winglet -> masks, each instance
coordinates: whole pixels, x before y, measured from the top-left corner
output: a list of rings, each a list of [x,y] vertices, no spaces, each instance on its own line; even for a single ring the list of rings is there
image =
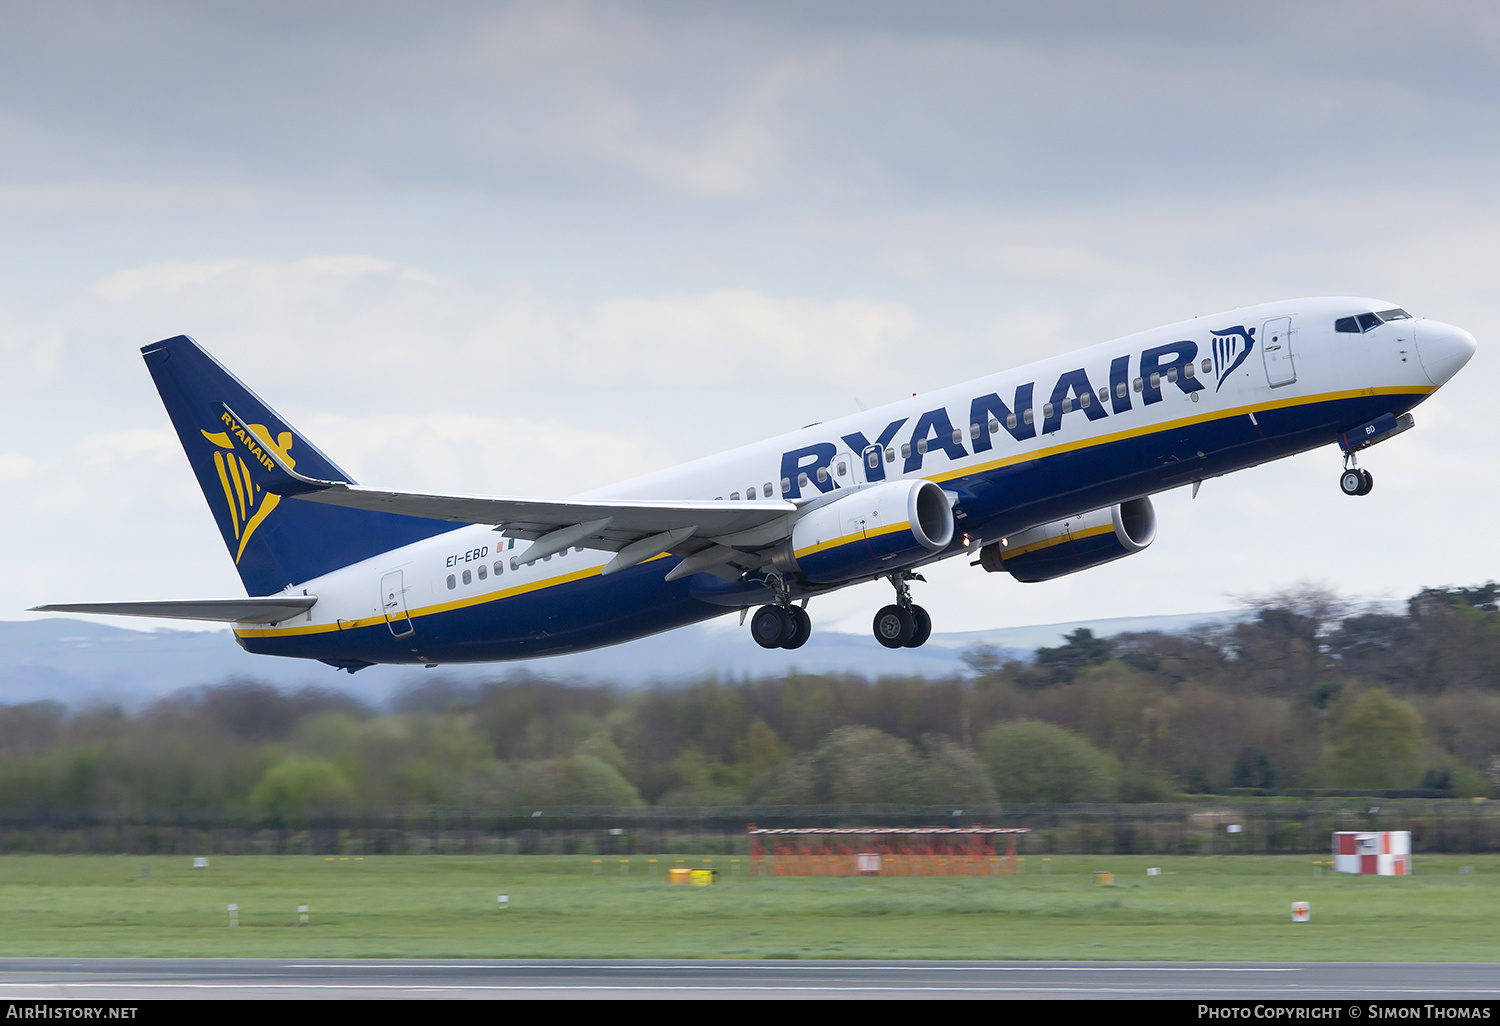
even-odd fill
[[[256,448],[254,455],[260,458],[270,475],[263,485],[266,491],[283,496],[295,496],[335,488],[348,488],[346,483],[311,478],[297,472],[286,461],[275,445],[267,444]],[[247,422],[232,410],[228,405],[220,402],[226,418],[225,423],[232,431],[237,430],[246,432],[247,437],[252,437]]]

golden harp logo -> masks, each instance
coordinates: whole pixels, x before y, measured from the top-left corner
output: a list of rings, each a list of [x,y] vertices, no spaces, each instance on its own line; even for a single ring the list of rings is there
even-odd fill
[[[225,496],[238,545],[234,560],[238,564],[250,537],[279,503],[281,496],[265,491],[253,481],[249,467],[253,463],[274,470],[274,464],[263,448],[273,448],[290,468],[296,465],[288,453],[294,441],[292,432],[281,431],[274,441],[265,425],[253,424],[243,428],[227,412],[221,416],[227,430],[215,433],[201,431],[204,437],[218,447],[214,454],[214,462]]]

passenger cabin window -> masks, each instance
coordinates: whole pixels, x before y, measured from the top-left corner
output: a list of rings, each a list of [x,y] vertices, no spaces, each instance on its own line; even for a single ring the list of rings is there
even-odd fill
[[[784,494],[791,490],[791,482],[789,477],[785,477],[781,479],[781,490]]]
[[[484,565],[480,565],[477,569],[477,573],[478,579],[482,581],[487,579],[488,574],[487,569]]]
[[[504,567],[503,563],[498,561],[493,565],[494,573],[497,577],[502,574]]]
[[[735,491],[730,494],[730,501],[737,501],[741,498],[739,492]]]
[[[447,589],[452,590],[456,588],[456,579],[454,575],[448,575],[446,579]]]
[[[766,482],[763,486],[763,494],[766,499],[769,499],[773,497],[773,487],[771,482]]]
[[[757,492],[755,487],[753,486],[746,489],[746,500],[753,500],[757,498]]]
[[[471,571],[465,570],[462,574],[463,585],[471,585],[473,579]]]

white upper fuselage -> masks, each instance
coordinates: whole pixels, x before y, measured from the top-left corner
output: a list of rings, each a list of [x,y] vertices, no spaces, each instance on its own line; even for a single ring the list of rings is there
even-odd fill
[[[1316,298],[1264,304],[1168,325],[987,376],[598,489],[578,498],[605,499],[751,501],[773,498],[813,504],[873,480],[930,479],[950,488],[961,505],[970,483],[1044,457],[1186,425],[1209,425],[1242,415],[1366,394],[1410,396],[1413,404],[1452,376],[1474,350],[1474,339],[1458,328],[1418,318],[1393,319],[1362,332],[1335,331],[1335,320],[1373,311],[1391,311],[1395,304],[1352,298]],[[285,594],[316,594],[317,605],[291,622],[265,627],[239,626],[241,638],[269,637],[289,631],[384,623],[379,581],[390,571],[403,571],[405,609],[413,618],[495,601],[493,616],[503,620],[506,599],[596,575],[615,553],[574,549],[527,565],[515,559],[530,543],[508,539],[490,527],[469,526],[399,548],[288,588]],[[1032,524],[985,507],[985,518],[959,522],[976,542],[990,540],[993,524],[1013,533]],[[1291,453],[1266,451],[1229,467],[1209,467],[1208,477]],[[1175,345],[1195,343],[1191,378]],[[1089,482],[1068,482],[1061,489],[1089,496]],[[1023,404],[1027,384],[1032,385],[1029,425]],[[761,601],[752,594],[735,606]],[[1161,375],[1153,393],[1152,371]]]

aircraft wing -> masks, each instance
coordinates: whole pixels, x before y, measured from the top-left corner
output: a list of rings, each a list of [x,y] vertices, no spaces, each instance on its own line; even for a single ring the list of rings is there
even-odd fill
[[[276,467],[265,487],[270,492],[311,502],[470,524],[493,525],[506,536],[533,542],[518,558],[527,563],[576,546],[617,552],[617,556],[602,570],[606,575],[669,552],[685,559],[668,574],[668,580],[698,572],[719,572],[728,565],[754,570],[765,561],[755,552],[788,537],[800,506],[787,500],[708,501],[566,500],[485,497],[392,491],[310,478],[296,472],[272,446],[263,451]],[[223,410],[238,424],[245,423],[225,405]]]
[[[733,534],[762,526],[796,511],[797,505],[787,501],[703,502],[593,500],[560,500],[525,498],[500,498],[388,491],[330,481],[327,488],[295,494],[295,498],[351,508],[373,510],[471,524],[504,525],[506,536],[520,537],[557,528],[600,522],[599,534],[623,538],[693,527],[703,536]]]
[[[463,523],[495,525],[505,536],[533,541],[518,557],[528,563],[574,546],[613,551],[619,555],[604,570],[608,574],[668,552],[690,558],[710,550],[717,559],[699,569],[733,563],[750,570],[764,561],[749,554],[789,535],[798,506],[782,500],[730,502],[662,502],[496,498],[386,491],[330,481],[326,487],[294,494],[297,499],[346,507],[382,511]]]
[[[48,612],[62,612],[185,619],[232,623],[278,623],[308,611],[317,601],[316,596],[272,596],[245,598],[58,604],[35,606],[29,611]]]

